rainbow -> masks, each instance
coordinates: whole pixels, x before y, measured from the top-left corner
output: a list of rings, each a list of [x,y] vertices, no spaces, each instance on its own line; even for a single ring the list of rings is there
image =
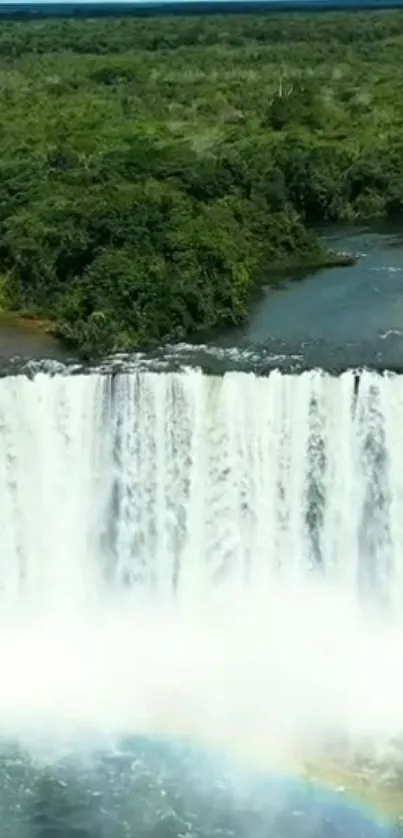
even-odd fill
[[[391,782],[387,770],[391,767],[392,759],[386,764],[375,764],[368,759],[361,765],[356,764],[354,759],[328,759],[322,752],[310,761],[290,754],[268,753],[267,747],[256,748],[249,740],[235,743],[229,748],[227,740],[220,742],[218,736],[199,737],[191,726],[187,730],[182,717],[181,736],[173,726],[166,725],[144,734],[144,742],[175,747],[180,759],[180,753],[191,753],[196,761],[200,759],[207,764],[208,774],[222,773],[243,790],[243,786],[257,789],[257,798],[262,800],[267,807],[268,819],[275,812],[296,813],[296,828],[286,834],[298,838],[327,838],[324,822],[327,818],[337,830],[330,834],[348,838],[402,838],[402,832],[398,825],[403,823],[403,764],[400,779],[397,771],[395,780]],[[301,830],[297,822],[297,815],[301,815]]]
[[[397,825],[403,821],[403,768],[401,779],[392,783],[385,778],[385,770],[371,765],[371,771],[360,770],[351,763],[320,760],[314,763],[302,762],[298,764],[289,762],[277,763],[257,759],[257,754],[226,754],[219,748],[202,748],[193,741],[191,747],[220,764],[223,758],[237,781],[238,775],[241,780],[244,774],[261,786],[267,801],[273,800],[273,808],[278,808],[278,801],[284,801],[284,812],[296,809],[305,824],[301,832],[296,824],[295,838],[306,837],[306,829],[309,825],[309,838],[326,838],[328,832],[320,829],[321,818],[328,819],[339,830],[336,834],[343,838],[397,838],[403,834]],[[267,809],[270,815],[270,804]]]
[[[368,838],[380,836],[387,838],[395,838],[398,834],[398,824],[403,818],[403,776],[401,782],[389,785],[375,771],[372,778],[363,776],[346,766],[331,766],[316,765],[306,766],[301,770],[284,776],[284,784],[290,788],[290,783],[302,783],[309,811],[314,813],[316,809],[329,809],[336,813],[334,818],[336,823],[341,819],[350,819],[352,827],[349,834],[359,835]]]

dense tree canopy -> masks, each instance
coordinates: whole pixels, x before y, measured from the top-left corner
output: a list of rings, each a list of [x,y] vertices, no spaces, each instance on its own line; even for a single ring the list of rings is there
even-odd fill
[[[48,20],[33,22],[1,22],[0,42],[0,305],[53,320],[59,333],[89,355],[127,349],[185,335],[224,322],[240,322],[246,317],[251,290],[273,267],[293,263],[318,264],[329,258],[313,232],[311,223],[401,212],[403,204],[403,12],[363,14],[296,14],[146,19]]]

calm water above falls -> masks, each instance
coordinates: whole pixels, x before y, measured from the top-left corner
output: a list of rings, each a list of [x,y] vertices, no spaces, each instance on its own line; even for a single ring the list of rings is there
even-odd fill
[[[269,294],[257,308],[250,326],[245,330],[247,340],[264,341],[267,334],[290,341],[324,341],[336,345],[375,342],[389,331],[399,331],[403,337],[403,235],[395,232],[391,228],[381,234],[371,229],[357,230],[349,235],[335,234],[329,238],[330,245],[337,250],[346,250],[358,255],[358,263],[350,268],[335,268],[331,270],[321,270],[303,282],[290,284],[271,300]],[[293,313],[289,301],[291,297],[295,308]]]
[[[365,365],[381,369],[386,368],[403,369],[403,237],[401,232],[390,226],[386,229],[362,228],[329,236],[331,246],[337,250],[352,252],[359,256],[357,263],[352,267],[320,270],[300,281],[291,276],[278,291],[268,290],[254,308],[250,322],[244,328],[227,333],[219,342],[222,347],[237,346],[253,355],[255,365],[264,371],[264,358],[269,365],[271,355],[285,368],[294,368],[318,366],[336,370]]]

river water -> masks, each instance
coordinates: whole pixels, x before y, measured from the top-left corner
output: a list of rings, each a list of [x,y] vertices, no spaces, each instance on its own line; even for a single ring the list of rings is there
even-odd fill
[[[63,363],[55,346],[19,341],[16,331],[2,337],[3,376],[0,380],[0,812],[1,838],[328,838],[395,838],[400,834],[403,721],[403,444],[403,378],[397,374],[379,375],[378,367],[400,368],[403,259],[398,233],[390,230],[335,233],[334,245],[363,254],[355,267],[318,273],[297,284],[292,276],[280,289],[260,299],[247,328],[198,345],[171,347],[149,356],[114,359],[96,370]],[[357,376],[349,368],[365,361],[369,367]]]
[[[382,229],[358,227],[353,230],[337,231],[327,235],[327,240],[332,248],[357,254],[357,264],[349,268],[338,267],[331,270],[319,270],[299,283],[292,276],[283,289],[271,298],[269,292],[256,307],[252,321],[243,331],[242,340],[264,343],[268,334],[274,339],[283,340],[292,347],[312,342],[332,344],[336,347],[365,345],[372,344],[376,352],[382,351],[382,342],[389,336],[402,337],[403,301],[403,231],[389,225]]]

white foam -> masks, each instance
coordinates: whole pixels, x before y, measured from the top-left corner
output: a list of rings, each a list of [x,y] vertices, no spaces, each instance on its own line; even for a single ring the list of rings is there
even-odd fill
[[[234,372],[218,379],[190,370],[185,374],[127,373],[111,378],[99,375],[12,377],[0,380],[0,734],[32,741],[44,738],[57,742],[72,736],[144,733],[182,736],[266,763],[302,757],[342,737],[354,749],[366,742],[383,752],[403,730],[403,503],[403,378],[362,373],[357,399],[352,372],[337,378],[314,372],[293,377],[274,373],[267,379]]]

